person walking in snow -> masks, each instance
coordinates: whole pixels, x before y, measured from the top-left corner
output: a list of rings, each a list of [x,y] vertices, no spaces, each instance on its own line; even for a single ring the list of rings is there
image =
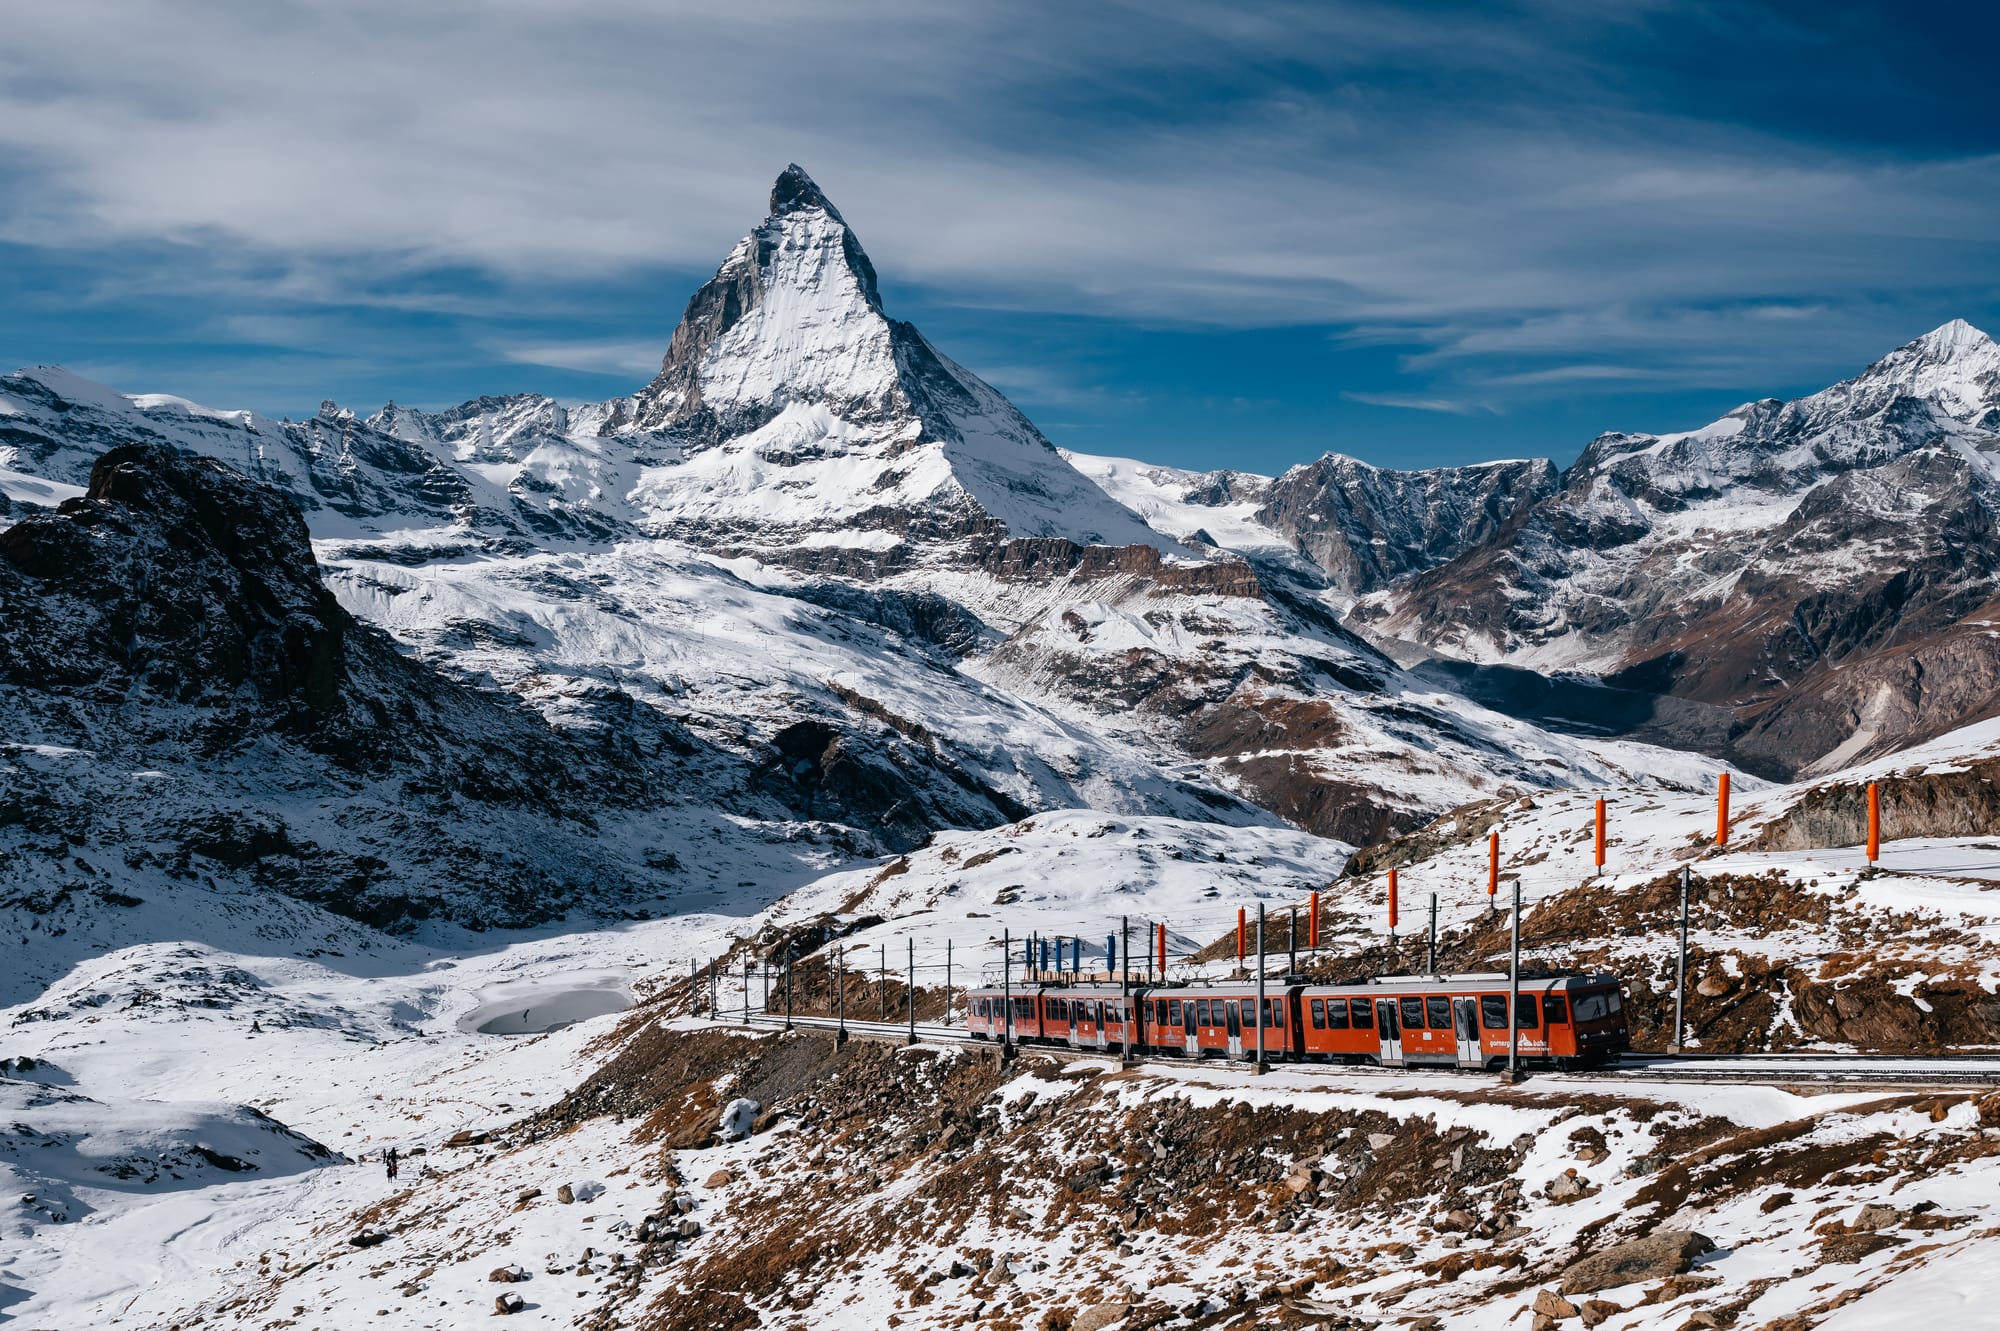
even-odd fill
[[[391,1146],[384,1155],[387,1178],[392,1181],[397,1178],[399,1170],[399,1158],[396,1148]]]

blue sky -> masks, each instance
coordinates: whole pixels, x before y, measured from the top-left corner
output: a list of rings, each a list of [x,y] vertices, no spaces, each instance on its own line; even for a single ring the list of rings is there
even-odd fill
[[[69,0],[10,12],[0,86],[0,363],[58,362],[119,387],[298,415],[319,403],[443,405],[483,393],[535,390],[581,399],[632,391],[650,376],[688,294],[760,215],[771,178],[790,160],[806,165],[858,231],[881,273],[888,308],[1009,393],[1059,444],[1188,465],[1279,469],[1335,448],[1389,466],[1574,453],[1598,430],[1687,428],[1751,397],[1816,389],[1953,316],[2000,332],[2000,106],[1989,93],[1998,22],[1979,7],[1615,3],[991,6],[791,0],[728,8],[630,0],[277,3],[272,0]]]

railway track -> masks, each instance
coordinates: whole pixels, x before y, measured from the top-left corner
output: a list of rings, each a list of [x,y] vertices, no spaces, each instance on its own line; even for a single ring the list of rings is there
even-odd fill
[[[1961,1089],[2000,1085],[2000,1055],[1918,1056],[1841,1054],[1685,1055],[1627,1054],[1617,1065],[1586,1071],[1539,1074],[1579,1080],[1791,1086],[1868,1086],[1886,1089]],[[1491,1073],[1448,1068],[1387,1069],[1307,1063],[1276,1065],[1291,1073],[1434,1080],[1444,1077],[1488,1082]],[[907,1022],[847,1019],[844,1026],[851,1037],[906,1043],[912,1030]],[[914,1029],[919,1042],[968,1044],[985,1050],[996,1047],[989,1042],[972,1040],[962,1027],[919,1022]],[[1115,1058],[1120,1050],[1071,1049],[1061,1046],[1031,1045],[1023,1048],[1064,1058]],[[790,1024],[799,1029],[838,1030],[842,1023],[831,1017],[793,1016]],[[784,1029],[787,1019],[777,1014],[751,1014],[750,1025],[764,1029]],[[1135,1059],[1167,1066],[1189,1066],[1184,1059],[1135,1054]],[[1218,1070],[1242,1066],[1217,1061],[1202,1065]],[[742,1022],[725,1017],[717,1024],[738,1025]]]

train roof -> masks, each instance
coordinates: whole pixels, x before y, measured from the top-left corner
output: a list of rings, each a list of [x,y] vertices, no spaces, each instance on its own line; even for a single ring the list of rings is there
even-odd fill
[[[1303,982],[1294,977],[1268,977],[1263,990],[1268,995],[1297,991],[1315,995],[1377,997],[1392,994],[1452,994],[1473,990],[1488,991],[1509,986],[1509,976],[1503,971],[1426,976],[1391,976],[1344,984],[1322,984]],[[1181,981],[1164,985],[1133,984],[1131,993],[1160,997],[1255,997],[1259,989],[1255,980],[1214,982]],[[1519,983],[1524,992],[1617,986],[1622,981],[1610,974],[1522,974]],[[1024,997],[1036,995],[1084,998],[1121,997],[1121,990],[1116,984],[1023,984],[1014,986],[1011,993]],[[1003,994],[1001,986],[986,985],[969,990],[982,996]]]

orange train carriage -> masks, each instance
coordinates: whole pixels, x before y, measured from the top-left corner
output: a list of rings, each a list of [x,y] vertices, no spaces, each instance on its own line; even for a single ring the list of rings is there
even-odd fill
[[[1489,1067],[1504,1063],[1508,1055],[1508,980],[1505,974],[1484,974],[1385,978],[1354,985],[1267,984],[1263,1004],[1263,1037],[1266,1060],[1370,1063],[1387,1067],[1418,1066]],[[1258,1000],[1254,983],[1135,986],[1126,996],[1107,986],[1039,986],[1010,994],[991,988],[970,991],[967,1030],[977,1039],[999,1038],[1005,1003],[1013,1003],[1012,1037],[1019,1042],[1111,1051],[1123,1048],[1129,1021],[1134,1052],[1220,1058],[1254,1058],[1258,1036]],[[1524,1063],[1573,1067],[1610,1062],[1630,1046],[1620,985],[1612,975],[1524,976],[1520,982],[1518,1054]]]

